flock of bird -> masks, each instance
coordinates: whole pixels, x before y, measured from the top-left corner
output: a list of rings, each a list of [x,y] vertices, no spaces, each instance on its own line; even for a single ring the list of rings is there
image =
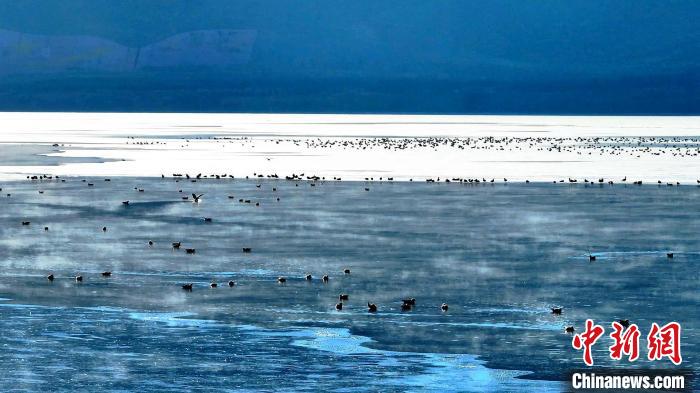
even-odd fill
[[[318,137],[261,139],[244,136],[220,137],[211,136],[207,137],[182,138],[181,147],[187,147],[193,140],[208,140],[223,143],[251,145],[260,140],[277,144],[291,143],[298,147],[304,147],[310,149],[328,149],[335,148],[361,150],[382,149],[396,151],[400,150],[452,148],[464,150],[509,151],[527,151],[563,153],[573,153],[584,156],[592,155],[627,156],[639,158],[644,155],[681,157],[697,157],[700,153],[700,138],[692,137],[623,137],[619,136],[539,137],[496,137],[492,136],[472,137],[354,137],[322,138]],[[131,136],[132,141],[126,144],[146,145],[167,144],[167,142],[155,141],[150,142],[141,140],[137,141]]]
[[[220,179],[229,177],[226,174],[210,176],[199,174],[193,176],[178,174],[173,174],[172,178],[178,183],[182,178],[195,182],[200,179],[208,178]],[[59,180],[66,183],[66,179],[59,176],[47,175],[26,176],[29,181]],[[416,306],[416,298],[402,299],[401,306],[401,311],[409,311]],[[294,174],[290,176],[286,176],[287,180],[305,180],[318,181],[322,179],[316,176],[308,176]],[[338,296],[338,301],[335,305],[335,309],[339,311],[343,310],[344,302],[349,301],[349,294],[343,293]],[[192,193],[191,203],[199,204],[205,194],[201,194]],[[190,282],[181,284],[182,289],[189,292],[193,291],[195,287],[195,283]],[[367,312],[374,313],[378,311],[378,307],[375,303],[367,302]],[[84,282],[85,278],[81,273],[73,277],[75,283],[80,283]],[[171,242],[172,249],[178,250],[182,248],[182,242]],[[104,278],[108,278],[112,277],[112,271],[103,271],[99,275]],[[282,285],[287,284],[287,278],[283,276],[277,277],[277,282]],[[438,308],[443,312],[447,312],[449,308],[448,303],[442,303]],[[50,283],[57,279],[57,278],[52,272],[45,277]],[[196,248],[185,248],[185,254],[196,254]],[[328,283],[330,279],[329,275],[325,274],[321,278],[322,283]],[[242,247],[241,251],[244,253],[252,253],[252,247]],[[209,285],[210,288],[218,288],[219,284],[213,280]],[[80,181],[93,188],[95,184],[84,179]],[[310,281],[314,278],[311,274],[306,274],[304,277],[306,281]],[[227,285],[231,288],[236,286],[237,282],[230,280]],[[344,268],[343,275],[350,275],[352,271],[348,268]],[[126,200],[121,203],[125,207],[130,206],[130,200]],[[22,226],[29,226],[31,221],[21,221]],[[212,218],[204,217],[204,222],[213,222]],[[104,225],[101,230],[106,233],[109,229]],[[138,192],[145,192],[143,188],[135,187]],[[152,246],[155,244],[152,240],[149,240],[147,245]],[[250,203],[250,200],[239,199],[240,201]],[[189,196],[182,197],[183,200],[190,200]],[[263,175],[254,174],[255,179]],[[49,230],[49,227],[44,227],[45,232]],[[269,175],[268,177],[278,177],[275,175]],[[104,181],[112,181],[108,177]],[[277,191],[274,186],[272,191]],[[38,191],[43,195],[43,190]],[[257,185],[258,189],[262,186]],[[162,178],[166,178],[163,174]]]
[[[192,175],[175,173],[168,177],[176,182],[185,181],[196,182],[202,179],[220,179],[235,178],[230,174]],[[284,179],[296,182],[295,186],[299,186],[299,181],[308,181],[312,187],[318,182],[326,181],[324,177],[303,174],[284,175]],[[50,175],[26,176],[29,181],[59,180],[66,183],[66,179]],[[410,311],[416,304],[416,298],[402,299],[400,309],[404,311]],[[443,180],[447,182],[474,183],[487,183],[486,179],[470,179],[453,178]],[[334,308],[339,311],[343,310],[344,302],[349,301],[349,294],[341,293]],[[184,195],[181,199],[197,204],[202,200],[204,194],[191,193],[191,198]],[[189,292],[194,291],[194,283],[189,282],[180,284],[182,289]],[[253,179],[265,178],[280,179],[277,174],[264,175],[255,173]],[[371,313],[377,312],[379,308],[375,303],[367,302],[367,311]],[[556,316],[562,315],[563,307],[551,308],[551,313]],[[182,248],[182,242],[171,242],[172,249],[178,250]],[[443,312],[447,312],[449,308],[448,303],[442,303],[438,308]],[[276,279],[279,284],[283,285],[287,283],[287,277],[281,276]],[[99,274],[104,278],[112,277],[112,271],[104,271]],[[85,281],[83,275],[78,274],[73,279],[78,283]],[[184,248],[186,254],[196,254],[196,248]],[[574,326],[565,326],[565,333],[574,333]],[[252,253],[252,247],[244,247],[240,250],[244,253]],[[53,273],[47,275],[46,279],[52,282],[56,279]],[[84,179],[80,181],[93,188],[95,184]],[[327,283],[330,279],[328,275],[323,275],[321,279],[323,283]],[[629,325],[629,320],[620,320],[619,323],[625,327]],[[209,288],[217,288],[219,284],[213,281],[209,284]],[[227,285],[232,288],[238,284],[231,279]],[[347,268],[343,270],[343,275],[350,275],[351,269]],[[126,208],[131,203],[128,199],[121,203]],[[303,278],[308,281],[314,279],[310,273]],[[588,254],[591,262],[596,260],[596,255]],[[211,217],[203,217],[204,222],[213,222]],[[31,221],[21,221],[22,226],[30,225]],[[250,199],[238,199],[243,203],[251,203]],[[605,179],[600,178],[597,183],[605,184]],[[143,188],[135,187],[138,192],[145,192]],[[436,180],[430,179],[425,180],[429,182],[440,181],[440,177]],[[576,183],[577,179],[567,179],[571,183]],[[584,183],[596,183],[585,178]],[[673,253],[669,252],[666,257],[673,258]],[[153,246],[154,242],[149,240],[148,245]],[[107,232],[107,227],[103,226],[102,231]],[[366,181],[375,181],[372,176]],[[44,194],[44,190],[38,190],[39,194]],[[272,187],[273,192],[277,191],[277,187]],[[384,181],[384,177],[379,177],[379,181]],[[386,181],[394,181],[389,176]],[[44,231],[48,231],[49,227],[44,227]],[[104,181],[112,181],[108,177]],[[365,191],[369,191],[369,187],[365,187]],[[621,182],[627,182],[626,177]],[[229,194],[228,199],[234,199]],[[611,180],[607,184],[614,184]],[[634,184],[641,184],[640,180]],[[261,183],[255,187],[260,188]],[[339,177],[333,180],[341,180]],[[178,192],[183,193],[182,188]],[[503,179],[504,183],[509,180]],[[494,179],[488,182],[493,183]],[[160,176],[165,179],[165,175]],[[255,202],[258,207],[259,202]],[[8,193],[8,197],[12,195]]]

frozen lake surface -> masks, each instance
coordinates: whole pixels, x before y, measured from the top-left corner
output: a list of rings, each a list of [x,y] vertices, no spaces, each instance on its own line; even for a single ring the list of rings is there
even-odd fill
[[[89,390],[115,391],[212,390],[239,391],[563,391],[567,372],[584,365],[563,328],[572,325],[580,332],[587,317],[603,325],[628,318],[646,333],[651,323],[681,322],[683,369],[698,370],[700,203],[700,125],[697,117],[594,117],[143,114],[1,113],[0,163],[0,383],[18,391]],[[676,368],[668,361],[611,362],[608,357],[607,340],[593,348],[596,366]],[[411,311],[401,311],[402,298],[418,299]],[[26,180],[27,175],[60,175],[61,179]],[[349,294],[341,312],[334,309],[340,294]],[[171,177],[175,173],[203,176],[198,180]],[[367,302],[377,303],[378,313],[367,313]],[[552,315],[549,307],[564,307],[563,316]],[[191,203],[191,193],[204,194],[200,203]],[[303,173],[302,180],[282,180],[286,176]],[[180,288],[184,283],[194,284],[191,293]],[[479,185],[458,179],[480,179]]]
[[[204,179],[197,181],[127,177],[71,179],[2,182],[0,225],[0,335],[2,385],[28,391],[66,390],[143,391],[186,389],[242,391],[268,390],[325,391],[561,391],[567,370],[582,367],[581,354],[572,349],[564,327],[573,324],[580,332],[587,317],[605,325],[619,319],[630,319],[646,331],[652,322],[678,321],[683,325],[683,367],[698,370],[699,243],[700,188],[692,186],[548,184],[534,183],[472,185],[416,182],[315,182],[275,180]],[[669,361],[610,362],[605,341],[593,348],[596,366],[674,368]],[[415,297],[418,303],[411,311],[401,312],[401,298]],[[181,199],[192,192],[205,194],[199,205]],[[333,308],[342,292],[350,295],[341,312]],[[563,316],[551,315],[549,307],[564,306]],[[367,313],[367,301],[378,304],[378,313]],[[187,282],[195,284],[192,293],[180,289]],[[439,309],[443,301],[451,306],[446,314]],[[182,242],[181,250],[172,249],[171,242]],[[196,248],[196,254],[186,254],[183,248]],[[73,279],[78,273],[85,278],[81,284]],[[598,257],[589,263],[589,251]],[[44,277],[54,273],[53,283]]]
[[[436,116],[390,115],[193,114],[0,113],[0,153],[13,159],[0,159],[0,178],[24,178],[27,174],[45,173],[79,176],[157,176],[178,173],[225,173],[241,177],[255,173],[286,175],[304,173],[328,178],[339,177],[345,180],[390,177],[400,180],[435,178],[471,178],[519,181],[546,181],[589,178],[619,181],[627,176],[628,181],[695,183],[700,175],[700,117]],[[42,149],[31,159],[16,157],[12,149]]]

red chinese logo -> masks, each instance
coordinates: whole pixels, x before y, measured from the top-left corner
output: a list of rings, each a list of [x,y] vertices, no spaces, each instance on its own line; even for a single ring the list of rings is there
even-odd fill
[[[657,323],[653,323],[647,337],[648,360],[652,361],[660,360],[666,357],[676,365],[683,363],[680,349],[681,327],[678,322],[672,322],[660,327]],[[614,343],[609,347],[610,358],[614,360],[621,360],[625,354],[630,362],[639,359],[639,340],[641,333],[636,324],[629,324],[629,321],[620,321],[625,323],[626,327],[617,321],[612,323],[613,331],[610,335]],[[593,366],[592,347],[605,332],[603,327],[594,323],[592,319],[587,319],[585,325],[585,331],[573,336],[572,345],[576,350],[583,350],[583,359],[586,365]]]
[[[679,323],[672,322],[661,327],[657,324],[653,322],[650,333],[647,337],[648,343],[648,360],[659,360],[667,356],[674,364],[678,365],[682,362],[682,358],[680,350],[680,336],[681,328]]]
[[[585,363],[589,366],[593,365],[591,349],[595,342],[604,334],[604,328],[598,325],[595,325],[591,319],[586,319],[586,329],[583,333],[575,335],[572,340],[572,344],[575,349],[579,350],[583,348],[584,352],[583,358]]]
[[[613,322],[612,324],[614,331],[610,336],[614,340],[614,344],[609,347],[611,359],[620,360],[623,354],[628,355],[628,360],[633,361],[637,360],[639,356],[639,341],[640,333],[637,325],[633,324],[626,329],[618,322]]]

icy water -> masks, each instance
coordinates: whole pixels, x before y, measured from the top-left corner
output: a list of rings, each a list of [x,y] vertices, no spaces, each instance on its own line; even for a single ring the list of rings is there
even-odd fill
[[[170,179],[103,178],[70,179],[0,183],[0,384],[2,390],[33,391],[74,390],[129,391],[196,390],[253,391],[562,391],[567,370],[583,367],[580,353],[573,350],[563,327],[573,325],[581,332],[586,317],[606,326],[618,319],[630,319],[646,333],[651,323],[681,322],[683,368],[698,368],[700,187],[520,183],[473,186],[452,183],[308,182],[261,180],[201,180],[195,183]],[[604,337],[593,349],[596,366],[676,368],[668,361],[611,362],[607,355],[608,342]],[[415,297],[418,303],[411,311],[401,312],[401,298]],[[192,192],[205,193],[199,205],[181,199]],[[340,293],[350,294],[342,311],[334,310]],[[548,307],[564,306],[563,316],[553,316]],[[367,313],[367,301],[378,304],[378,313]],[[194,282],[193,292],[182,291],[180,284]],[[442,302],[450,304],[448,313],[440,310]],[[83,283],[74,282],[74,275],[83,274]],[[101,271],[113,271],[112,277],[102,278]],[[57,277],[51,283],[44,277],[51,272]],[[196,254],[186,254],[184,248],[196,248]],[[180,251],[170,245],[181,240]],[[588,252],[598,257],[589,263]]]

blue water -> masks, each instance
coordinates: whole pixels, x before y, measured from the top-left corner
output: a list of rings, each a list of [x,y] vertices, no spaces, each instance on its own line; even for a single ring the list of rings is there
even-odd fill
[[[465,186],[460,184],[319,182],[314,188],[306,182],[238,180],[202,180],[195,183],[168,179],[113,178],[110,182],[69,178],[65,181],[0,183],[0,386],[26,391],[58,390],[157,391],[183,389],[237,391],[562,391],[568,370],[584,367],[580,353],[572,349],[564,327],[573,324],[580,332],[586,317],[604,325],[623,318],[638,324],[645,334],[652,322],[678,321],[683,325],[681,368],[698,368],[698,262],[700,258],[700,188],[614,185],[521,184]],[[668,361],[612,362],[607,355],[608,340],[602,339],[593,351],[596,366],[676,368]],[[414,310],[402,313],[400,306],[403,297],[417,298]],[[333,309],[340,293],[351,295],[342,312]],[[192,192],[206,194],[198,205],[180,199]],[[548,310],[555,305],[564,307],[563,316],[553,316]],[[367,314],[366,302],[376,302],[380,312]],[[195,283],[192,293],[179,288],[185,282]],[[172,250],[173,241],[182,241],[182,250]],[[86,277],[81,284],[72,279],[77,273]],[[277,284],[277,276],[287,276],[286,285]],[[444,302],[451,306],[445,314],[438,307]],[[43,277],[51,272],[57,277],[52,283]],[[107,270],[114,272],[109,279],[98,274]],[[311,283],[303,279],[306,272],[315,276]],[[331,277],[326,285],[319,279],[325,273]],[[252,254],[241,253],[241,247],[252,247]],[[588,262],[589,252],[597,256],[596,262]],[[251,204],[239,203],[238,198],[253,200]],[[192,246],[197,254],[184,254]]]

